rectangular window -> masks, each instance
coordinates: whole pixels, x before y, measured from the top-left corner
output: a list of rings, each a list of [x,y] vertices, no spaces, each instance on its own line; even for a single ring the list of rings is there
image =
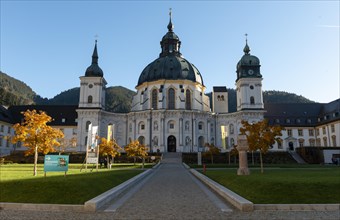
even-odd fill
[[[319,128],[317,128],[316,131],[316,135],[319,136],[320,134]]]
[[[6,144],[6,147],[9,148],[10,146],[10,141],[9,140],[5,140]]]
[[[0,130],[0,132],[4,132],[4,125],[1,125]]]
[[[145,129],[145,125],[143,123],[141,126],[141,130],[144,130]]]
[[[314,136],[314,130],[313,129],[309,129],[309,136]]]
[[[170,129],[174,129],[174,124],[173,123],[169,123],[171,124],[169,125]]]
[[[299,136],[303,136],[303,130],[302,129],[298,129],[298,134]]]
[[[335,131],[335,127],[333,123],[331,126],[331,132],[334,133]]]
[[[326,128],[324,127],[322,127],[322,130],[323,134],[326,134]]]
[[[202,130],[203,128],[202,124],[199,124],[198,127],[199,130]]]
[[[287,134],[288,136],[292,136],[292,130],[291,129],[287,129]]]
[[[2,145],[3,141],[3,137],[1,135],[0,138],[0,147],[4,146]]]

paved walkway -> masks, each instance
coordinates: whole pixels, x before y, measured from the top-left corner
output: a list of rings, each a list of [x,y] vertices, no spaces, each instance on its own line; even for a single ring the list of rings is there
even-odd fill
[[[231,207],[227,206],[224,202],[209,190],[200,182],[197,180],[182,166],[180,154],[173,153],[169,153],[164,155],[160,166],[159,167],[142,186],[136,186],[140,189],[121,206],[116,208],[117,200],[111,207],[107,207],[106,211],[115,211],[112,216],[119,219],[146,219],[150,218],[155,219],[188,219],[196,217],[203,219],[218,218],[222,218],[224,212],[232,212]]]
[[[253,219],[257,220],[268,219],[315,219],[340,220],[340,215],[339,211],[322,212],[320,211],[266,211],[240,212],[229,205],[213,193],[204,185],[189,173],[183,166],[180,159],[180,154],[173,153],[169,153],[164,156],[160,166],[154,172],[128,191],[123,196],[97,212],[93,213],[77,212],[46,211],[8,210],[0,210],[0,219],[21,219],[30,219],[34,220],[45,219],[69,219],[79,219],[83,220],[92,219],[194,219]]]

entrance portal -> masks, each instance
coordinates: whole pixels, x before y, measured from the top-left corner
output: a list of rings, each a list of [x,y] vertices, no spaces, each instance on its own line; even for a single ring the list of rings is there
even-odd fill
[[[176,137],[172,135],[170,136],[169,136],[167,140],[168,152],[176,152]]]

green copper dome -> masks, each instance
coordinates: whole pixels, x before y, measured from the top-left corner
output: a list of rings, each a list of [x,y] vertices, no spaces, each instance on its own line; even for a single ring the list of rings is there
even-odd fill
[[[88,77],[103,77],[103,72],[101,68],[99,67],[98,62],[97,44],[97,42],[96,40],[94,51],[92,57],[92,64],[86,69],[85,76]]]
[[[161,80],[188,80],[199,83],[203,85],[203,79],[199,71],[195,66],[181,56],[180,47],[181,43],[178,36],[173,32],[173,25],[170,16],[170,21],[167,27],[168,31],[163,37],[161,43],[160,41],[162,51],[161,52],[158,59],[155,60],[145,67],[140,76],[138,82],[138,86],[146,82]]]
[[[146,82],[156,81],[161,79],[168,80],[188,80],[199,83],[203,85],[203,79],[199,71],[195,66],[185,59],[181,57],[172,55],[161,57],[157,59],[148,65],[142,72],[139,78],[138,82],[138,86]]]

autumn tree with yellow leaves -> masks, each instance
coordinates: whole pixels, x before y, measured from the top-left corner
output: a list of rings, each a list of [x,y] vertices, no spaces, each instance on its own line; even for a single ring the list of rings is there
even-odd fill
[[[25,156],[34,154],[34,166],[33,175],[36,176],[37,174],[37,167],[38,153],[46,154],[50,152],[54,152],[56,146],[57,148],[60,144],[57,140],[64,137],[64,135],[61,130],[53,128],[46,124],[52,121],[52,118],[42,111],[37,112],[36,110],[28,110],[25,112],[21,112],[24,116],[24,121],[20,123],[15,124],[13,127],[15,131],[15,134],[12,140],[12,143],[22,142],[22,145],[28,148],[26,152],[25,151]]]
[[[247,121],[243,121],[241,122],[243,126],[244,127],[240,128],[240,132],[242,135],[246,135],[250,151],[255,151],[259,150],[260,152],[261,173],[263,173],[263,163],[262,154],[266,154],[270,147],[271,146],[280,140],[279,136],[283,136],[281,132],[283,128],[279,126],[271,126],[268,124],[268,120],[264,119],[264,120],[254,123],[250,123]]]
[[[115,139],[111,140],[107,140],[106,138],[101,138],[101,140],[99,146],[99,151],[100,155],[108,157],[107,158],[107,167],[109,168],[110,161],[109,156],[113,157],[112,158],[113,161],[115,157],[120,155],[120,153],[122,150],[122,149],[117,143]]]
[[[144,145],[140,144],[138,140],[136,140],[131,142],[124,148],[126,152],[128,157],[133,157],[134,159],[134,164],[135,166],[137,156],[138,158],[143,158],[143,167],[141,168],[144,168],[144,163],[146,156],[147,158],[148,152],[147,154],[147,149]]]

